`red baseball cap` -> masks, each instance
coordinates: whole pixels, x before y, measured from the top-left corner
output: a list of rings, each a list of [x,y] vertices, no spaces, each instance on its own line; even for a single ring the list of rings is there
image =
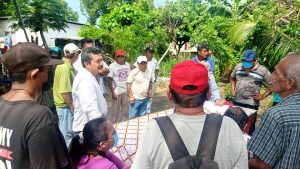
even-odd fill
[[[197,94],[201,92],[208,87],[208,72],[205,66],[203,65],[190,60],[186,61],[184,61],[175,65],[172,70],[171,73],[170,84],[171,88],[177,92],[177,93],[186,95]],[[191,90],[190,89],[186,89],[183,87],[187,86],[191,86],[189,85],[195,86],[195,88]]]
[[[125,51],[121,49],[117,49],[119,50],[116,50],[115,55],[116,56],[125,56]]]

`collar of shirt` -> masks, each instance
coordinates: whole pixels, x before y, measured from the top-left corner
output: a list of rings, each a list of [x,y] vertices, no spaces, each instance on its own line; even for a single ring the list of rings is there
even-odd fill
[[[279,103],[278,102],[279,105],[283,104],[292,103],[299,103],[300,101],[300,92],[296,93],[290,95],[285,98]]]

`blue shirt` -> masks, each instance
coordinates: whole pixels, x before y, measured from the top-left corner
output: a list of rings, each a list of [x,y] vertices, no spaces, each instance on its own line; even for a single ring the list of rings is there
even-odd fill
[[[210,100],[213,101],[215,101],[221,99],[219,90],[214,76],[213,72],[209,71],[209,78],[208,76],[209,80],[209,85],[212,95]],[[197,60],[198,60],[198,55],[196,55],[196,56],[192,58],[192,61],[199,63]],[[208,59],[207,62],[209,62]]]
[[[275,106],[268,109],[263,115],[262,120],[258,127],[255,131],[250,141],[248,148],[250,150],[257,156],[266,163],[270,165],[275,169],[299,169],[300,165],[300,93],[296,93],[287,97],[282,101]]]
[[[210,67],[209,71],[213,73],[214,73],[215,69],[215,63],[214,59],[209,56],[205,59],[205,60],[209,62],[210,66]],[[197,61],[199,55],[195,55],[192,59],[193,61]]]

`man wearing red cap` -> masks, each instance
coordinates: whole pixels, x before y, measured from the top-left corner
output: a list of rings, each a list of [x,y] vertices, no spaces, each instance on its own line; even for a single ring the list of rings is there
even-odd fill
[[[126,62],[125,61],[125,54],[124,50],[120,49],[115,52],[115,57],[116,61],[110,64],[109,69],[110,71],[108,75],[108,81],[110,90],[112,94],[112,100],[111,104],[112,110],[111,110],[113,121],[114,122],[124,119],[128,117],[128,103],[127,90],[126,81],[130,71],[130,65]]]
[[[203,105],[208,95],[208,72],[205,66],[189,60],[175,65],[171,73],[170,84],[167,94],[169,99],[173,101],[175,105],[175,113],[168,116],[171,121],[174,125],[182,140],[187,149],[188,153],[192,156],[196,154],[206,117],[203,109]],[[220,169],[244,169],[248,168],[246,144],[240,129],[233,120],[227,117],[223,117],[219,133],[215,152],[214,161],[217,162]],[[151,120],[144,129],[133,164],[132,169],[148,169],[152,168],[159,169],[163,169],[168,168],[169,164],[174,161],[165,140],[160,128],[155,120]]]

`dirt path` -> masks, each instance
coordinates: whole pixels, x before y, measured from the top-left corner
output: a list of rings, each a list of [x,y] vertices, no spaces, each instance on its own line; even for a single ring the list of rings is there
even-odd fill
[[[173,107],[173,104],[167,98],[167,90],[169,83],[168,81],[159,81],[161,82],[157,82],[153,100],[151,112],[158,112],[160,111],[169,109]],[[105,97],[107,101],[108,107],[108,119],[112,119],[109,112],[111,111],[111,93],[107,85],[108,84],[107,81],[104,81],[106,89],[106,92]],[[121,119],[118,120],[121,121]]]
[[[151,112],[156,112],[169,109],[173,107],[173,106],[172,102],[168,100],[167,95],[167,90],[169,85],[169,81],[165,79],[163,80],[159,80],[156,85],[156,89],[153,100],[152,108]],[[258,113],[258,119],[257,124],[259,123],[261,116],[266,109],[271,106],[273,96],[270,96],[265,99],[261,101]],[[106,91],[107,91],[105,96],[107,100],[108,108],[108,119],[111,119],[110,113],[109,113],[111,109],[111,94],[109,89],[107,85],[106,87]],[[226,86],[230,84],[218,83],[219,88],[220,92],[221,98],[225,98],[224,93]],[[105,84],[107,84],[107,81],[105,81]]]

